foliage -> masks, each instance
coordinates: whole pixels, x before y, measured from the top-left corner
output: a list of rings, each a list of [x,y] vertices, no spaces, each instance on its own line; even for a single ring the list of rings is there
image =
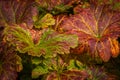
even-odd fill
[[[62,54],[66,53],[70,53],[69,51],[70,47],[73,48],[75,48],[77,45],[78,39],[76,35],[69,35],[63,34],[59,34],[53,30],[51,29],[45,29],[43,34],[41,36],[39,40],[38,39],[38,43],[34,43],[34,42],[28,30],[25,30],[18,25],[14,25],[16,26],[12,26],[8,27],[5,29],[6,39],[8,42],[12,42],[10,43],[17,48],[15,49],[21,53],[27,53],[32,56],[36,56],[35,60],[34,57],[32,60],[34,65],[34,61],[37,65],[36,60],[37,56],[38,57],[42,58],[41,59],[41,60],[37,61],[39,65],[36,66],[34,70],[33,68],[32,74],[33,78],[40,77],[38,76],[44,74],[48,72],[48,64],[47,64],[51,59],[52,58],[56,56],[58,54],[56,53]],[[42,60],[42,62],[43,63],[39,64],[40,63],[39,61],[41,61]],[[46,60],[49,59],[49,61]],[[42,57],[44,58],[43,60]],[[45,58],[45,62],[44,60]]]
[[[12,27],[14,28],[10,27],[6,28],[5,32],[7,36],[7,40],[11,42],[12,42],[12,44],[16,46],[17,50],[21,53],[26,53],[27,51],[29,55],[36,56],[40,57],[42,54],[46,54],[50,55],[48,54],[61,53],[59,54],[69,53],[69,51],[70,47],[75,48],[77,45],[77,36],[73,35],[58,34],[54,32],[56,31],[49,29],[44,31],[44,33],[38,41],[39,42],[35,44],[29,32],[16,25],[17,26]]]
[[[98,61],[100,58],[105,62],[109,61],[111,57],[115,58],[119,55],[120,51],[119,42],[118,42],[120,35],[120,7],[119,9],[120,4],[119,0],[80,0],[0,0],[0,80],[31,80],[32,78],[36,80],[72,80],[108,80],[110,76],[107,76],[107,72],[104,71],[104,65],[98,67],[93,63],[89,62],[88,57],[89,55],[93,56],[91,58],[92,61],[95,57]],[[82,54],[86,54],[86,53],[90,54],[82,58]],[[83,64],[87,63],[90,65]],[[87,57],[87,62],[86,60]]]
[[[90,80],[107,80],[107,76],[106,76],[105,72],[100,69],[96,68],[90,69],[88,68],[84,65],[78,61],[76,60],[70,60],[69,64],[67,66],[67,70],[63,70],[61,73],[60,72],[58,76],[57,73],[58,72],[53,72],[48,75],[46,80],[52,80],[56,79],[61,80],[72,80],[70,79],[77,80],[75,79],[80,80],[87,80],[85,79]],[[98,71],[102,71],[102,73],[100,72]],[[64,67],[66,67],[65,65]],[[97,71],[94,71],[95,70]]]

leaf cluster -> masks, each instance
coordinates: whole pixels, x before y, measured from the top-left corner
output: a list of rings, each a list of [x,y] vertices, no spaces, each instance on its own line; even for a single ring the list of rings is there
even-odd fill
[[[0,80],[17,80],[21,74],[28,73],[29,76],[24,79],[32,79],[54,80],[87,80],[85,79],[92,80],[107,80],[108,77],[102,68],[91,67],[83,64],[78,58],[83,54],[88,53],[91,58],[97,60],[101,60],[105,62],[109,61],[111,57],[115,58],[119,55],[120,51],[120,45],[119,47],[118,37],[120,37],[120,2],[117,0],[79,0],[0,0]],[[80,55],[74,58],[74,54]],[[68,56],[72,56],[72,58],[66,57]],[[29,68],[28,71],[25,69]],[[20,79],[24,77],[22,76]]]

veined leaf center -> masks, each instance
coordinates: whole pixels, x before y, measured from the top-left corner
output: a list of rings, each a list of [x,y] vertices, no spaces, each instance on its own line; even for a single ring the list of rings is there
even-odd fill
[[[98,35],[97,33],[96,38],[100,39],[102,37],[99,33]]]

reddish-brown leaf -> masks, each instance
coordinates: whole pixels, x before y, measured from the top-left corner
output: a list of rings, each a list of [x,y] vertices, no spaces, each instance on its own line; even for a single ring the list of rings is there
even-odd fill
[[[90,0],[90,3],[98,5],[103,4],[112,4],[113,3],[120,2],[120,0],[96,0],[98,1],[94,0]]]
[[[16,56],[16,54],[13,48],[12,47],[8,47],[8,45],[3,42],[0,42],[0,50],[1,48],[0,53],[0,80],[16,80],[17,76],[17,72],[16,68],[20,66],[15,63],[18,61],[18,60]]]
[[[36,0],[37,3],[42,7],[44,7],[48,9],[49,10],[53,10],[51,9],[58,5],[62,4],[67,5],[72,5],[72,4],[81,2],[81,0]]]
[[[89,52],[92,56],[96,57],[100,56],[104,62],[109,60],[111,56],[114,57],[116,57],[119,53],[119,49],[117,39],[119,35],[120,37],[120,12],[114,11],[111,10],[109,6],[103,5],[96,6],[92,5],[91,6],[90,8],[82,9],[81,9],[79,5],[78,8],[75,9],[75,12],[76,14],[64,19],[61,23],[60,28],[64,31],[71,34],[77,34],[79,36],[79,40],[80,44],[85,44],[89,46]]]
[[[26,23],[29,27],[33,26],[33,22],[32,17],[35,13],[35,11],[33,5],[34,0],[0,0],[0,26],[7,26],[9,24],[14,24],[12,23],[16,24],[15,23],[19,24],[22,23]]]
[[[89,76],[87,72],[86,71],[74,70],[69,71],[71,70],[67,71],[66,71],[58,76],[57,77],[57,73],[54,72],[48,75],[46,79],[47,80],[59,80],[57,79],[64,80],[84,80],[88,79]]]

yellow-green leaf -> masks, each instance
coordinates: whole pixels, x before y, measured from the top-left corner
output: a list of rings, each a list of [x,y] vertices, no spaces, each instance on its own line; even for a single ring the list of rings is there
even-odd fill
[[[39,19],[36,21],[35,22],[34,24],[35,28],[46,28],[47,27],[55,24],[55,20],[51,14],[47,13],[47,14],[40,19]],[[35,18],[34,16],[34,20],[36,20],[36,16]]]

